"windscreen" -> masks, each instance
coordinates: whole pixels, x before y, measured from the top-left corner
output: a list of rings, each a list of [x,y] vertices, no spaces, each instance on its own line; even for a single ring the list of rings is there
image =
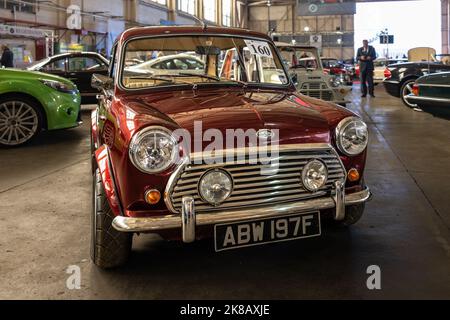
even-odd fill
[[[121,83],[124,87],[135,89],[162,86],[194,84],[214,84],[229,83],[271,85],[288,85],[288,79],[274,48],[269,42],[263,40],[221,36],[203,36],[189,35],[138,39],[128,42],[125,48]]]

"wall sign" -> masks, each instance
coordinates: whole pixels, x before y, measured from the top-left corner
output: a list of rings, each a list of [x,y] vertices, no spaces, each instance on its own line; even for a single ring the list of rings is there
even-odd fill
[[[35,38],[44,38],[46,35],[46,31],[41,29],[32,28],[17,26],[8,25],[0,24],[0,34],[6,35],[17,36],[21,36]]]
[[[329,0],[325,1],[321,0],[298,0],[298,10],[297,14],[301,16],[307,16],[330,15],[349,15],[356,14],[356,4],[354,0]]]

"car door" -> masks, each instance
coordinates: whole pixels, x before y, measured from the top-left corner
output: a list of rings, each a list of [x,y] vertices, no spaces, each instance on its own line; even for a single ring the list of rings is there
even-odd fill
[[[87,55],[85,56],[75,56],[69,57],[68,64],[68,78],[76,84],[83,98],[87,97],[91,97],[95,98],[99,91],[91,87],[91,78],[94,73],[106,75],[107,74],[108,66],[99,58],[93,55]]]

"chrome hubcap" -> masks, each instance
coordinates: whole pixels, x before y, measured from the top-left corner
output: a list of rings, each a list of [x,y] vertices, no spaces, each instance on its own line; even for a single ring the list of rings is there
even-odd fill
[[[18,145],[23,143],[30,139],[36,132],[38,125],[38,116],[35,110],[27,104],[21,101],[8,101],[0,104],[0,144],[9,145]]]
[[[407,104],[407,105],[411,107],[415,107],[418,105],[416,104],[409,103],[407,99],[406,98],[408,95],[412,93],[413,86],[414,82],[409,82],[404,88],[403,95],[403,99]]]

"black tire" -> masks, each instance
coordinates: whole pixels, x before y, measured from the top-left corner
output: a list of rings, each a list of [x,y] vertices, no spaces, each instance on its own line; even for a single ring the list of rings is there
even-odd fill
[[[365,206],[365,202],[361,204],[351,206],[347,206],[345,209],[345,216],[344,220],[340,221],[339,220],[340,225],[347,227],[353,225],[359,221],[363,215],[364,210]]]
[[[133,234],[118,231],[111,225],[114,218],[112,211],[106,198],[100,174],[99,169],[96,169],[93,176],[93,198],[92,219],[91,223],[92,227],[91,238],[91,258],[95,265],[104,269],[117,267],[126,263],[129,257],[131,251]]]
[[[14,137],[9,137],[11,130],[5,133],[5,130],[0,130],[0,147],[17,147],[28,143],[34,139],[41,131],[44,125],[45,119],[40,105],[35,101],[25,96],[22,96],[18,94],[10,94],[12,95],[7,95],[0,98],[0,127],[9,128],[9,123],[10,119],[16,121],[10,113],[5,110],[11,108],[12,103],[14,103],[15,112],[20,113],[20,110],[25,110],[24,108],[29,109],[28,114],[24,113],[25,118],[34,117],[26,122],[33,121],[34,125],[26,125],[27,129],[23,128],[19,130],[23,133],[14,130]],[[8,136],[12,141],[7,141]],[[16,118],[21,117],[18,113]]]
[[[412,84],[417,80],[415,79],[407,79],[402,85],[400,91],[400,97],[402,100],[402,101],[407,107],[412,109],[417,107],[417,104],[413,104],[408,102],[405,97],[409,94],[412,93],[411,89]]]

